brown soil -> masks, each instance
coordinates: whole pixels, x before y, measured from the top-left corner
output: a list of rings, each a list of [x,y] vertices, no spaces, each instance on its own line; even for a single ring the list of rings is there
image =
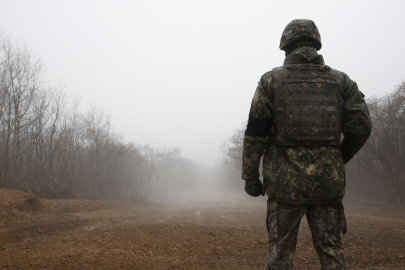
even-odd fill
[[[36,198],[30,194],[14,191],[0,189],[0,268],[19,269],[191,269],[263,269],[266,255],[267,237],[264,222],[266,207],[264,199],[247,199],[243,194],[236,196],[227,196],[226,200],[215,190],[211,190],[208,196],[195,196],[193,200],[169,206],[115,202],[80,200],[48,200]],[[363,205],[359,208],[354,203],[346,203],[346,212],[348,227],[348,232],[344,238],[345,254],[352,269],[405,269],[405,218],[404,211],[376,205]],[[295,269],[321,269],[318,259],[313,247],[309,228],[304,218],[299,233],[297,248],[294,260]],[[359,209],[368,215],[356,213]]]

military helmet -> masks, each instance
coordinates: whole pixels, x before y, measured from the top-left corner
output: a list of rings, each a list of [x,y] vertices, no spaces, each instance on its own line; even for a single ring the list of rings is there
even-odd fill
[[[299,40],[310,40],[315,46],[316,50],[320,50],[322,46],[321,41],[321,37],[316,25],[313,21],[305,19],[297,19],[290,22],[285,28],[282,35],[280,42],[280,50],[284,50],[294,43]]]

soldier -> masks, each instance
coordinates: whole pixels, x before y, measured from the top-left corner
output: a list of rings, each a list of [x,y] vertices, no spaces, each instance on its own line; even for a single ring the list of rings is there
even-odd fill
[[[370,135],[372,124],[364,97],[355,83],[347,75],[324,64],[323,57],[316,52],[321,49],[321,38],[315,23],[310,20],[301,19],[291,21],[286,27],[281,38],[280,49],[285,51],[284,65],[264,74],[261,78],[253,98],[243,144],[243,162],[242,177],[245,181],[245,190],[250,196],[268,195],[266,222],[269,240],[268,254],[265,269],[293,269],[292,259],[295,253],[298,229],[302,218],[305,213],[311,231],[314,245],[323,269],[350,269],[343,254],[342,238],[346,231],[346,222],[342,202],[345,190],[345,164],[361,149]],[[259,163],[263,153],[263,185],[259,178]]]

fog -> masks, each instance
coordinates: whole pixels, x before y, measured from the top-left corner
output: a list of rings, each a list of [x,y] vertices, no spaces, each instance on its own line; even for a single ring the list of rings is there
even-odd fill
[[[322,36],[323,47],[320,51],[327,65],[347,73],[357,84],[366,97],[374,128],[366,145],[346,166],[346,193],[343,201],[349,230],[344,239],[345,255],[351,268],[372,269],[404,267],[405,197],[405,53],[403,49],[405,28],[405,1],[188,1],[182,0],[130,1],[74,0],[66,1],[0,1],[0,248],[1,266],[17,269],[30,269],[34,267],[77,269],[156,269],[171,268],[194,269],[263,269],[268,242],[265,222],[267,196],[251,197],[245,193],[241,173],[242,143],[251,101],[261,75],[283,63],[284,53],[278,49],[283,28],[293,19],[305,18],[314,20]],[[311,239],[311,231],[304,216],[299,229],[295,269],[320,269],[319,261]]]
[[[2,32],[2,59],[14,59],[1,66],[11,74],[4,81],[9,80],[15,67],[30,66],[26,71],[34,90],[23,94],[22,104],[28,114],[20,116],[7,115],[2,118],[1,187],[20,189],[46,198],[103,198],[133,200],[148,200],[171,203],[219,192],[247,197],[243,190],[243,182],[240,178],[240,161],[229,159],[223,150],[234,148],[241,152],[241,138],[255,88],[262,74],[283,63],[284,53],[278,49],[282,30],[292,19],[305,18],[315,20],[322,37],[323,47],[320,51],[328,65],[349,74],[366,96],[374,122],[380,121],[364,150],[347,166],[348,201],[377,199],[398,207],[403,207],[404,187],[401,168],[404,159],[401,128],[403,123],[399,121],[403,104],[393,101],[402,98],[405,64],[405,53],[402,47],[405,22],[402,12],[405,7],[403,1],[341,1],[337,2],[305,1],[274,2],[270,1],[203,1],[2,1],[0,5],[0,28]],[[391,123],[393,132],[388,134],[382,131],[386,123]],[[4,108],[12,108],[13,104],[5,99]],[[397,150],[384,155],[393,144]],[[234,134],[239,134],[238,140],[231,140]],[[7,125],[15,120],[15,128]],[[14,89],[17,97],[19,89]]]
[[[323,46],[320,53],[324,55],[326,64],[345,72],[358,83],[361,90],[367,97],[375,95],[380,96],[391,91],[404,80],[405,53],[402,47],[405,24],[403,13],[405,3],[401,1],[341,1],[337,2],[313,1],[207,1],[201,2],[187,1],[1,1],[0,6],[0,26],[4,33],[11,35],[21,43],[26,43],[35,55],[41,58],[45,71],[41,79],[49,85],[63,86],[66,92],[81,98],[81,104],[85,108],[93,104],[111,115],[111,124],[128,142],[133,141],[139,144],[149,144],[155,147],[181,147],[183,157],[212,166],[221,158],[219,146],[247,117],[251,100],[258,81],[262,74],[283,63],[284,53],[278,49],[281,34],[287,23],[296,18],[308,18],[315,21],[322,36]]]

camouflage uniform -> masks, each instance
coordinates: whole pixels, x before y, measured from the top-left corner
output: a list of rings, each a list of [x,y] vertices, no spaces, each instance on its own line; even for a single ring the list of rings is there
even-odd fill
[[[322,45],[312,42],[316,46],[304,45],[293,47],[285,60],[283,66],[276,68],[262,76],[252,101],[243,146],[243,162],[242,177],[246,182],[245,191],[254,197],[265,193],[269,196],[266,222],[269,238],[269,249],[265,269],[292,269],[292,260],[295,250],[298,228],[302,217],[305,213],[311,230],[315,248],[320,258],[323,269],[349,269],[343,254],[341,238],[346,230],[346,222],[341,201],[345,190],[345,164],[359,151],[369,137],[372,126],[364,96],[358,89],[356,84],[345,73],[332,69],[324,64],[323,57],[316,52]],[[263,185],[259,179],[259,163],[263,154]],[[285,87],[285,81],[293,83],[291,88]],[[340,136],[342,132],[344,136],[342,142]],[[333,96],[327,91],[334,91]],[[291,111],[286,111],[288,105]],[[302,20],[306,23],[312,21]]]

